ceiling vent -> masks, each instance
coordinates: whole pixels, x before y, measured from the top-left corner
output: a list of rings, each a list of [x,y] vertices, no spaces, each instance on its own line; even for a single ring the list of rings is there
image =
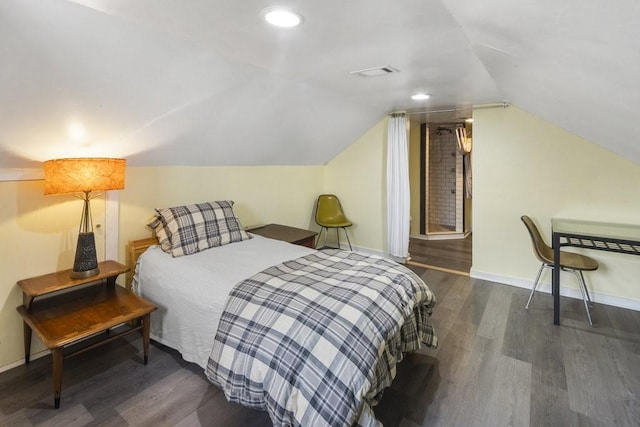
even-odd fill
[[[385,75],[396,72],[400,71],[388,65],[383,66],[354,71],[349,73],[355,75],[362,77],[372,77]]]

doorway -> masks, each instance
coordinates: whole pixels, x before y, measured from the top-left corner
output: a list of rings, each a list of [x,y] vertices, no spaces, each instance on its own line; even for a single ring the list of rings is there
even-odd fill
[[[410,154],[415,160],[409,163],[414,167],[410,185],[420,190],[412,191],[412,206],[419,198],[419,207],[414,208],[412,217],[416,223],[413,224],[409,250],[411,259],[429,266],[435,264],[439,267],[468,273],[471,265],[471,216],[472,204],[470,180],[470,154],[464,154],[458,142],[459,132],[457,128],[464,127],[466,135],[471,136],[471,124],[462,119],[448,122],[424,122],[419,124],[419,137],[413,133]],[[419,165],[414,157],[419,156]]]
[[[456,128],[466,126],[464,122],[452,123],[422,123],[420,134],[420,232],[420,236],[426,239],[460,239],[470,234],[471,230],[471,194],[467,180],[470,176],[469,163],[465,157],[471,155],[462,153],[458,148]],[[470,130],[465,133],[470,134]]]

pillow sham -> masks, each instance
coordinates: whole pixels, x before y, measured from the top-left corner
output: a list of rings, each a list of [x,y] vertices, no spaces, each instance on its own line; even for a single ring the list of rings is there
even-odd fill
[[[163,251],[170,253],[171,251],[171,243],[168,236],[167,232],[159,215],[155,215],[146,225],[155,231],[154,232]]]
[[[206,249],[252,238],[242,227],[233,210],[233,201],[214,201],[160,209],[156,209],[158,222],[152,221],[156,227],[149,224],[155,230],[162,248],[168,247],[173,257],[177,257],[196,253]],[[165,233],[168,244],[162,245],[163,233]]]

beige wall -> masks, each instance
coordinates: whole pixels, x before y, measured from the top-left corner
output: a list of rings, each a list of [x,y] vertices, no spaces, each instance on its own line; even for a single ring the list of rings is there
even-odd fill
[[[410,192],[411,202],[410,211],[412,219],[411,224],[410,235],[420,235],[420,182],[421,178],[420,167],[420,130],[421,124],[417,121],[410,121],[409,152],[409,170]]]
[[[352,245],[377,252],[383,252],[387,248],[386,209],[386,150],[387,128],[388,119],[384,118],[354,143],[327,164],[325,170],[325,192],[338,195],[346,215],[355,224],[348,229]]]
[[[121,260],[124,260],[122,251],[129,240],[150,236],[152,232],[144,226],[154,213],[154,208],[159,208],[204,201],[223,200],[234,200],[234,209],[244,227],[277,222],[301,228],[314,228],[313,213],[314,204],[317,197],[323,190],[324,166],[286,167],[263,167],[193,167],[127,168],[126,190],[120,192],[120,246]]]
[[[536,219],[546,236],[550,234],[550,217],[569,216],[636,223],[640,205],[636,185],[640,180],[640,167],[514,107],[504,109],[487,109],[474,111],[474,211],[473,275],[521,285],[530,285],[538,268],[525,230],[518,217],[525,213]],[[154,208],[207,200],[234,199],[242,225],[276,222],[317,229],[313,221],[313,206],[318,193],[331,192],[341,197],[347,214],[355,224],[350,231],[354,245],[381,253],[386,247],[386,147],[387,121],[386,117],[325,166],[301,167],[190,167],[127,168],[126,189],[119,192],[119,260],[124,262],[126,241],[151,235],[144,225]],[[19,182],[0,182],[0,234],[5,244],[0,247],[0,369],[22,361],[22,322],[15,309],[22,301],[16,282],[20,279],[71,267],[81,208],[80,202],[69,196],[43,196],[43,181]],[[591,254],[601,262],[601,270],[588,276],[598,296],[632,299],[636,306],[640,303],[640,289],[637,285],[637,257],[598,252]],[[100,198],[91,203],[95,224],[104,224],[104,199]],[[104,259],[104,226],[96,230],[99,259]],[[43,350],[42,346],[34,336],[33,352]],[[566,276],[563,284],[574,285],[573,278]],[[410,148],[411,162],[415,152]]]
[[[16,284],[18,280],[72,267],[82,208],[82,202],[72,196],[64,195],[56,195],[44,196],[44,185],[41,181],[24,181],[0,182],[0,234],[2,241],[0,248],[0,368],[11,363],[24,360],[22,321],[15,308],[22,304],[22,293]],[[93,220],[95,225],[104,223],[104,215],[105,205],[103,196],[92,201]],[[96,228],[96,242],[99,259],[104,259],[104,228]],[[34,337],[32,351],[36,353],[44,349],[38,339]]]
[[[472,276],[492,278],[507,283],[524,285],[532,282],[539,266],[534,257],[529,237],[519,217],[525,213],[535,220],[550,243],[551,218],[556,216],[635,223],[639,223],[640,201],[638,186],[640,179],[640,166],[512,106],[505,109],[479,109],[474,111],[473,148],[473,260]],[[640,300],[640,288],[637,284],[638,258],[634,256],[591,251],[586,253],[598,259],[601,265],[600,271],[588,273],[588,281],[601,299],[609,297],[633,299],[637,307]],[[578,288],[575,279],[564,272],[561,284]],[[548,284],[551,279],[546,272],[542,280]]]
[[[324,166],[308,167],[225,167],[199,168],[175,167],[141,168],[131,167],[127,168],[126,189],[118,192],[119,202],[119,261],[125,262],[125,245],[129,240],[151,236],[150,232],[145,226],[146,220],[152,216],[154,208],[210,200],[231,199],[235,201],[236,212],[244,226],[276,222],[304,228],[310,227],[315,199],[322,191],[324,183]],[[22,320],[15,309],[22,304],[22,294],[15,282],[21,279],[72,267],[82,206],[81,202],[72,196],[43,196],[43,181],[18,181],[14,182],[0,182],[0,233],[4,243],[0,248],[0,370],[21,362],[24,356],[23,349]],[[104,196],[92,201],[92,211],[95,229],[98,259],[103,260],[105,256]],[[45,349],[34,335],[32,350],[34,354]]]

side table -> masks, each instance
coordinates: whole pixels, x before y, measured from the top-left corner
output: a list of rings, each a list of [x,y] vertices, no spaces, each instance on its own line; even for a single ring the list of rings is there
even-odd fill
[[[315,238],[318,232],[277,224],[270,224],[262,226],[247,229],[246,231],[255,234],[265,237],[288,242],[294,244],[311,248],[315,248]]]
[[[56,410],[60,405],[63,359],[76,355],[118,338],[138,331],[142,331],[143,341],[144,365],[148,360],[150,314],[157,308],[147,301],[115,283],[118,275],[128,272],[129,268],[114,261],[99,262],[99,274],[88,278],[72,279],[69,276],[71,269],[17,281],[23,292],[23,305],[16,308],[24,322],[24,339],[25,363],[29,363],[32,333],[33,331],[52,353],[53,363],[54,402]],[[125,330],[114,334],[109,330],[120,325],[126,325]],[[99,337],[96,341],[86,338]],[[69,350],[65,355],[65,347]]]

